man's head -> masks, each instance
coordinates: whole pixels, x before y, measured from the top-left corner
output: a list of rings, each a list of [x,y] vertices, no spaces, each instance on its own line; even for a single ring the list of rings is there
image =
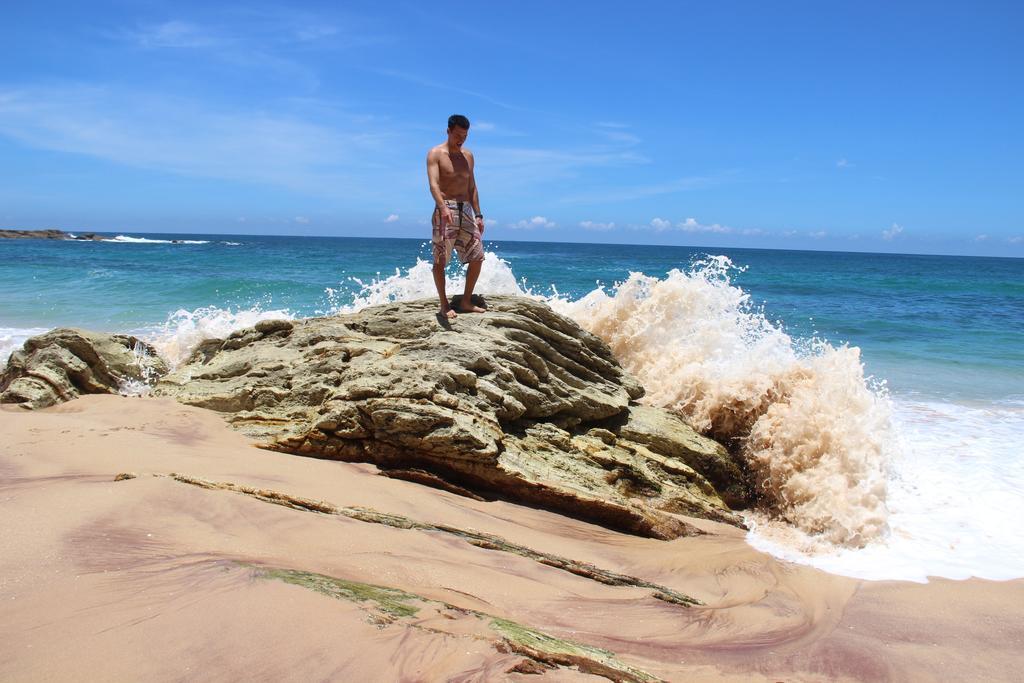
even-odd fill
[[[447,127],[449,141],[460,148],[467,138],[470,126],[470,122],[466,116],[459,114],[454,114],[448,118],[448,129]]]

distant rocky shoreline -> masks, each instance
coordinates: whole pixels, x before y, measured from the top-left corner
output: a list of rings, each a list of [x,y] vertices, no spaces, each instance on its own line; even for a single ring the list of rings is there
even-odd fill
[[[108,239],[91,232],[79,234],[71,234],[58,229],[26,230],[0,229],[0,239],[36,239],[59,240],[92,241],[102,241]]]

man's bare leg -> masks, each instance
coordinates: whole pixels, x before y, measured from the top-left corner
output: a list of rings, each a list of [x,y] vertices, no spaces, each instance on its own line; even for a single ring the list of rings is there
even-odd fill
[[[455,319],[457,316],[456,312],[450,308],[446,293],[445,267],[435,260],[432,271],[433,277],[440,300],[440,314],[451,320]]]
[[[468,313],[482,313],[486,310],[472,304],[471,296],[476,283],[481,271],[482,263],[482,261],[472,261],[468,265],[465,288],[463,295],[459,303],[459,312]]]

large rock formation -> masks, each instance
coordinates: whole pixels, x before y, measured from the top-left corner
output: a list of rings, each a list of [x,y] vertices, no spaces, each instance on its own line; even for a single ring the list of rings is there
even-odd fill
[[[21,349],[12,353],[6,367],[0,376],[0,403],[18,403],[27,408],[41,408],[91,393],[117,393],[132,383],[143,383],[167,372],[167,366],[149,345],[132,336],[96,333],[67,328],[59,328],[27,340]]]
[[[722,446],[697,434],[671,413],[635,404],[644,389],[620,367],[603,341],[541,304],[525,298],[493,297],[486,315],[463,315],[451,326],[439,323],[433,300],[374,307],[352,315],[295,321],[265,321],[223,339],[203,342],[184,365],[161,380],[155,393],[228,414],[229,423],[278,450],[340,460],[372,462],[393,475],[435,485],[525,501],[640,534],[669,539],[692,530],[671,512],[739,523],[724,503],[743,503],[747,497],[742,470]]]
[[[460,316],[452,325],[438,318],[433,300],[373,307],[355,314],[294,321],[263,321],[226,338],[203,341],[186,362],[159,380],[153,393],[223,413],[232,426],[260,440],[266,448],[316,457],[374,463],[386,474],[470,495],[518,500],[634,533],[666,539],[697,532],[678,515],[694,516],[741,524],[727,505],[743,505],[750,499],[743,467],[719,444],[698,434],[669,412],[637,404],[644,390],[618,363],[602,341],[544,305],[526,298],[492,297],[487,314]],[[82,359],[83,353],[63,348],[46,352],[59,357],[54,372],[35,370],[35,374],[82,376],[83,371],[62,353]],[[20,354],[55,349],[35,337]],[[22,392],[0,400],[28,400],[34,405],[46,404]],[[123,344],[109,335],[95,344],[104,348]]]

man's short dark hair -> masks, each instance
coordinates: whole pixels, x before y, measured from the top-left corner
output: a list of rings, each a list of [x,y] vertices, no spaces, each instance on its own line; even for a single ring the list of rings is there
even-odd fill
[[[452,114],[448,120],[448,128],[449,130],[455,127],[459,127],[468,130],[470,127],[470,121],[466,116],[459,114]]]

